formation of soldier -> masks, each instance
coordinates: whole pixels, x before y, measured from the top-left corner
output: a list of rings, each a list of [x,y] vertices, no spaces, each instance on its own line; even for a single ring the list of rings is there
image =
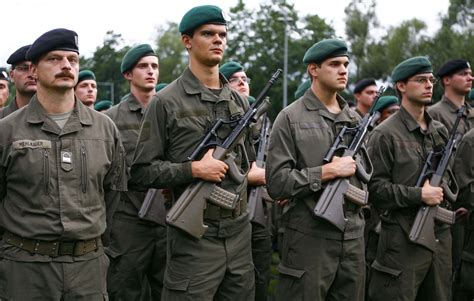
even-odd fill
[[[339,93],[347,88],[350,57],[345,41],[329,38],[312,44],[302,59],[310,78],[297,89],[295,101],[279,113],[272,126],[264,111],[264,95],[251,97],[250,80],[242,63],[223,61],[227,42],[227,21],[219,6],[205,5],[191,8],[178,24],[182,42],[188,54],[189,64],[177,80],[159,86],[159,55],[146,43],[131,48],[122,59],[121,72],[131,91],[114,107],[111,101],[97,101],[97,80],[92,70],[79,70],[78,34],[63,27],[46,32],[31,44],[19,48],[9,57],[10,73],[0,71],[0,106],[7,102],[9,82],[15,84],[16,96],[0,113],[0,300],[268,300],[272,255],[277,244],[280,258],[276,300],[473,300],[474,238],[472,204],[474,197],[474,110],[469,101],[473,78],[469,62],[458,58],[448,61],[435,72],[429,59],[418,55],[398,63],[391,75],[396,95],[380,95],[375,79],[368,78],[355,83],[356,108],[351,108]],[[432,106],[433,86],[439,81],[445,91],[441,100]],[[426,228],[414,229],[414,225],[430,225]],[[441,174],[436,173],[444,163]]]

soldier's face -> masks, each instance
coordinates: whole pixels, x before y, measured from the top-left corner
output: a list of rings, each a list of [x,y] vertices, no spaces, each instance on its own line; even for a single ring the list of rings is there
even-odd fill
[[[213,67],[217,65],[222,61],[227,41],[227,29],[225,25],[205,24],[196,29],[192,38],[184,34],[182,38],[183,43],[188,50],[191,57],[200,63],[206,66]]]
[[[33,76],[31,65],[31,62],[27,61],[18,64],[14,67],[10,73],[10,76],[15,86],[16,91],[22,94],[33,94],[36,92],[37,86],[36,80]]]
[[[434,84],[436,80],[431,72],[429,73],[418,74],[408,79],[406,83],[402,83],[402,89],[399,88],[400,91],[405,94],[405,96],[410,102],[423,105],[427,105],[431,103],[432,96]]]
[[[125,78],[131,83],[132,89],[137,89],[141,91],[147,92],[154,91],[159,77],[159,64],[157,56],[147,56],[142,58],[141,58],[132,70],[124,74]]]
[[[229,79],[229,86],[240,93],[245,96],[249,96],[250,95],[249,88],[248,79],[245,72],[244,71],[240,71],[233,74],[231,75]]]
[[[4,80],[0,80],[0,107],[3,107],[5,104],[8,98],[9,94],[8,81]]]
[[[62,90],[73,89],[77,82],[79,67],[79,56],[76,52],[59,50],[55,50],[47,53],[40,59],[37,65],[32,65],[33,74],[37,81],[39,87],[43,86],[45,88]]]
[[[87,106],[92,107],[97,97],[97,86],[96,81],[92,79],[87,79],[89,80],[84,80],[79,83],[78,84],[75,88],[75,93],[77,97],[83,104]]]
[[[344,90],[347,84],[348,78],[348,68],[349,60],[347,56],[337,57],[328,59],[322,62],[320,66],[316,65],[315,72],[315,76],[319,83],[321,87],[323,87],[329,91],[338,92]]]
[[[365,107],[370,107],[372,104],[376,96],[377,92],[377,87],[376,85],[372,85],[365,88],[359,93],[357,93],[354,95],[356,99],[358,104],[360,103],[361,104]]]
[[[447,77],[448,78],[443,80],[445,80],[445,87],[450,87],[456,94],[463,95],[467,95],[470,91],[472,88],[472,82],[473,80],[472,71],[470,68],[466,68],[466,69],[459,71],[452,75]]]

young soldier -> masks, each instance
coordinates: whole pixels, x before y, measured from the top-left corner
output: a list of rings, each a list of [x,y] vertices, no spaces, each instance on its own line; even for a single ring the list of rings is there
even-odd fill
[[[107,297],[106,276],[109,261],[103,250],[102,236],[112,213],[119,200],[117,191],[126,190],[126,179],[123,148],[116,127],[110,119],[87,108],[74,97],[74,87],[77,81],[79,67],[78,38],[75,32],[65,29],[55,29],[40,36],[32,45],[26,55],[26,59],[32,62],[32,72],[37,81],[37,93],[31,100],[29,105],[0,120],[2,131],[0,138],[0,224],[5,231],[0,247],[3,259],[0,265],[0,296],[8,300],[102,300]]]
[[[75,92],[76,96],[84,105],[88,107],[93,108],[97,98],[97,84],[95,74],[90,70],[83,70],[79,72],[78,82],[75,88]]]
[[[374,78],[365,78],[356,83],[353,92],[356,102],[356,106],[355,111],[363,118],[368,112],[377,94],[377,86]]]
[[[330,163],[324,164],[323,158],[343,126],[355,127],[360,120],[359,116],[351,109],[338,93],[345,89],[348,79],[348,67],[349,61],[346,43],[336,39],[327,39],[316,43],[306,51],[303,61],[307,66],[307,70],[312,82],[310,87],[303,96],[281,111],[275,120],[270,138],[266,169],[267,189],[273,199],[289,199],[289,208],[283,217],[285,227],[282,248],[282,258],[279,268],[280,276],[276,295],[278,300],[364,300],[365,269],[363,229],[364,221],[360,207],[351,202],[346,202],[345,215],[348,224],[343,231],[325,220],[314,215],[313,210],[327,182],[337,178],[350,177],[354,185],[362,187],[361,183],[354,176],[356,169],[355,160],[349,156],[342,157],[334,156]]]
[[[369,154],[372,160],[374,171],[369,186],[369,200],[377,209],[385,212],[381,217],[382,222],[378,248],[376,258],[372,265],[368,296],[369,300],[450,300],[451,262],[451,235],[448,226],[436,224],[437,247],[433,250],[410,241],[408,236],[418,209],[423,205],[433,206],[438,205],[443,201],[443,188],[431,186],[429,180],[425,181],[422,187],[415,187],[429,151],[438,150],[447,142],[448,132],[442,124],[432,119],[425,109],[431,102],[433,87],[436,80],[433,75],[430,61],[424,57],[414,57],[400,63],[393,71],[392,78],[401,101],[400,110],[375,128],[369,139]]]
[[[111,300],[160,300],[162,288],[164,270],[166,262],[166,231],[164,219],[160,225],[154,222],[140,219],[137,215],[147,193],[130,189],[121,195],[121,202],[113,219],[111,230],[111,243],[107,253],[112,257],[108,278],[108,289]],[[108,110],[104,113],[111,118],[119,129],[126,153],[127,166],[131,166],[144,111],[155,94],[155,88],[159,74],[159,67],[158,58],[149,44],[141,44],[130,49],[124,56],[121,66],[121,72],[130,85],[130,92],[126,98],[117,105]],[[142,297],[141,295],[148,284],[151,290],[151,296]],[[164,204],[161,205],[164,212]]]
[[[244,114],[248,107],[248,103],[228,86],[227,82],[219,73],[219,67],[226,47],[227,27],[221,9],[215,6],[207,5],[192,8],[184,16],[179,26],[182,42],[189,55],[189,66],[180,77],[157,94],[145,113],[131,170],[131,185],[147,188],[168,188],[172,190],[172,196],[176,200],[188,185],[196,180],[220,183],[221,188],[239,196],[235,210],[225,209],[208,202],[204,212],[204,222],[209,227],[202,238],[197,239],[174,227],[168,227],[167,261],[162,299],[167,300],[250,300],[254,299],[254,275],[251,254],[251,230],[247,212],[247,200],[246,180],[241,185],[234,182],[227,174],[228,165],[222,161],[214,159],[211,149],[196,161],[190,161],[186,159],[200,143],[216,119],[230,120]],[[249,161],[255,161],[254,152],[248,138],[244,137],[244,146],[235,148],[236,163],[242,170],[248,170],[244,150],[248,153]]]
[[[0,110],[0,119],[27,105],[32,97],[36,92],[36,79],[33,78],[31,67],[31,62],[26,60],[25,55],[31,45],[26,45],[18,49],[8,58],[7,63],[11,64],[10,79],[15,86],[16,94],[15,98],[10,102],[8,106]]]
[[[265,213],[266,220],[264,225],[251,219],[252,233],[252,256],[255,269],[255,301],[267,300],[267,289],[269,284],[271,273],[272,242],[271,237],[270,221],[269,217],[271,204],[262,197],[261,200]],[[234,61],[226,63],[219,68],[219,70],[229,82],[229,86],[249,99],[250,93],[250,89],[249,85],[250,81],[242,65]],[[265,170],[256,166],[254,162],[251,175],[249,172],[249,178],[255,178],[259,177],[258,181],[261,185],[265,185]],[[252,134],[254,140],[258,141],[262,123],[260,119]],[[258,145],[256,145],[256,152],[258,149]],[[270,122],[268,118],[267,122]]]

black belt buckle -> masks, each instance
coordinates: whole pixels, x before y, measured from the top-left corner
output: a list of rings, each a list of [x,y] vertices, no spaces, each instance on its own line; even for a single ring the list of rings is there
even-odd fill
[[[76,243],[75,241],[61,241],[59,244],[58,255],[66,255],[73,256],[75,251]]]

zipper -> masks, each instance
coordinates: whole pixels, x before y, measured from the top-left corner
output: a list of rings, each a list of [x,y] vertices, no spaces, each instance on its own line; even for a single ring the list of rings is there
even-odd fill
[[[47,195],[49,195],[49,180],[50,176],[49,163],[49,155],[47,150],[45,149],[43,149],[43,162],[44,180],[43,178],[44,186],[44,193]]]
[[[87,171],[87,153],[85,148],[82,144],[81,149],[81,184],[82,192],[85,193],[87,192],[87,183],[88,185],[87,176],[88,172]]]

